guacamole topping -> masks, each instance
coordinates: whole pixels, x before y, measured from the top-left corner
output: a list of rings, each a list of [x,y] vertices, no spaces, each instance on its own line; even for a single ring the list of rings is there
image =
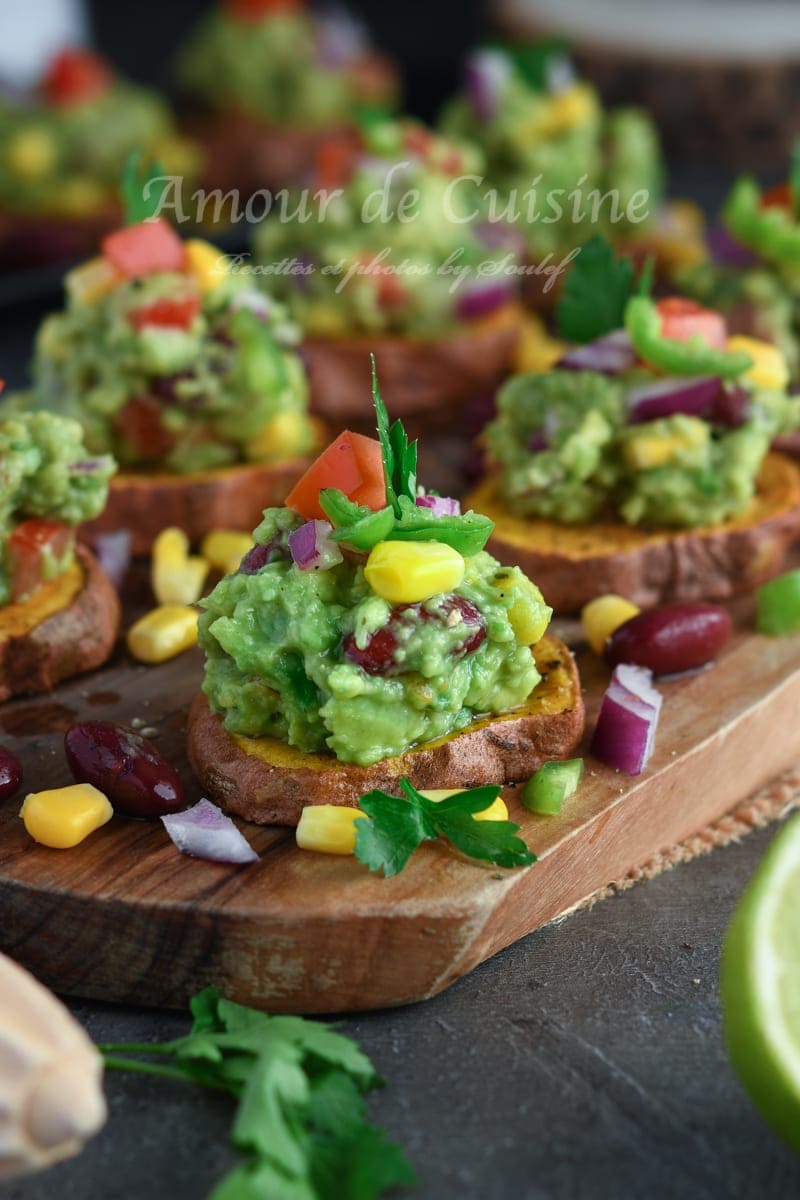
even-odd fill
[[[298,4],[266,5],[261,15],[254,4],[238,15],[233,4],[210,11],[191,35],[178,60],[178,75],[181,85],[216,110],[237,110],[268,123],[306,128],[325,128],[351,120],[359,103],[390,99],[392,84],[369,70],[371,51],[363,28],[344,13],[311,15]]]
[[[20,100],[6,96],[0,101],[0,207],[23,213],[47,213],[72,219],[118,208],[118,183],[126,158],[134,150],[161,161],[167,173],[191,176],[198,171],[198,152],[192,143],[178,134],[172,114],[164,101],[153,91],[114,77],[106,64],[84,50],[63,53],[55,81],[46,80],[43,93]],[[80,78],[87,79],[91,69],[94,82],[83,91],[67,81],[78,78],[78,69],[67,73],[67,58],[80,59]]]
[[[532,256],[567,251],[599,231],[615,241],[642,230],[655,214],[663,195],[663,166],[656,128],[645,111],[631,108],[604,112],[595,88],[577,78],[563,48],[553,43],[513,50],[493,46],[477,51],[466,64],[464,90],[445,107],[440,126],[449,135],[471,139],[485,151],[488,175],[504,202],[520,204],[527,215],[517,226],[525,235]],[[590,192],[608,198],[594,210]],[[611,197],[617,197],[613,212]]]
[[[482,153],[468,144],[436,136],[416,121],[379,119],[365,124],[357,137],[322,149],[313,186],[287,206],[294,219],[264,221],[255,233],[254,248],[261,267],[308,334],[340,336],[356,332],[390,332],[426,338],[449,332],[471,319],[489,314],[513,298],[516,288],[516,255],[504,242],[512,231],[502,222],[481,221],[485,198],[478,183],[483,174]]]
[[[0,421],[0,605],[27,598],[37,583],[56,576],[68,568],[73,560],[74,538],[64,530],[98,516],[105,506],[109,480],[117,467],[109,456],[91,457],[85,446],[80,425],[74,421],[46,413],[31,413]]]
[[[300,334],[281,306],[253,286],[252,278],[228,274],[226,258],[206,243],[183,243],[162,223],[157,223],[164,239],[173,238],[178,269],[158,270],[127,264],[134,278],[121,278],[112,263],[105,275],[92,263],[67,278],[67,308],[45,320],[36,339],[30,392],[14,403],[71,416],[81,423],[91,453],[112,453],[123,467],[180,472],[206,470],[248,460],[271,462],[293,458],[311,448],[315,435],[306,411],[307,383],[295,346]],[[144,230],[145,251],[152,226],[148,222],[130,229]]]

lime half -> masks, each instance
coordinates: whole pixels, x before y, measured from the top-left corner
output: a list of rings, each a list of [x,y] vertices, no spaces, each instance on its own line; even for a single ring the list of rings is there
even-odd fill
[[[800,1152],[800,814],[789,821],[773,841],[742,896],[727,931],[722,960],[721,989],[725,1040],[734,1066],[758,1111],[790,1145]]]

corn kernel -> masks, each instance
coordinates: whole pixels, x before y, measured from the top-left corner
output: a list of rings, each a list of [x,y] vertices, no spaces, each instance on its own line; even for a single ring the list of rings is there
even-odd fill
[[[50,132],[42,127],[32,126],[26,129],[22,129],[11,137],[7,145],[6,154],[8,165],[12,173],[27,180],[36,180],[51,174],[56,164],[58,153],[56,144]]]
[[[364,572],[367,582],[374,592],[391,603],[413,603],[427,599],[436,594],[453,590],[463,579],[465,564],[463,557],[449,545],[437,542],[415,542],[385,541],[377,544],[370,553]]]
[[[669,463],[681,449],[686,448],[683,440],[675,436],[663,436],[643,434],[631,438],[624,443],[624,455],[628,466],[635,470],[647,470]]]
[[[65,277],[65,288],[70,299],[79,304],[91,305],[115,289],[121,281],[121,276],[110,262],[101,255],[83,263],[69,271]]]
[[[193,275],[201,292],[204,296],[216,289],[228,274],[228,266],[226,256],[216,247],[203,239],[190,239],[185,242],[186,259],[188,270]]]
[[[289,410],[277,414],[251,439],[246,448],[246,453],[249,460],[255,462],[275,462],[291,458],[305,451],[312,440],[308,419],[305,413],[295,410]]]
[[[566,353],[567,347],[566,343],[550,336],[543,321],[536,314],[530,313],[523,318],[513,360],[515,373],[540,373],[550,370],[561,357]]]
[[[106,208],[113,197],[113,192],[105,185],[89,176],[80,176],[76,175],[63,181],[53,196],[53,209],[61,215],[75,217],[82,217]]]
[[[57,849],[66,849],[76,846],[90,834],[110,820],[113,815],[113,809],[106,796],[91,784],[82,783],[28,794],[24,801],[19,814],[29,835],[40,844]]]
[[[243,558],[252,548],[254,543],[249,534],[233,530],[220,530],[212,531],[205,536],[201,545],[201,554],[214,569],[223,574],[231,574],[237,570]]]
[[[486,809],[474,814],[475,820],[500,821],[508,819],[508,809],[502,797],[498,796]],[[421,795],[435,802],[439,802],[453,795],[459,794],[466,789],[419,789]]]
[[[198,614],[195,608],[177,604],[166,604],[153,609],[135,622],[128,632],[127,639],[128,648],[133,657],[142,662],[150,664],[165,662],[195,645],[197,641],[197,628]]]
[[[789,381],[789,370],[785,357],[779,348],[769,343],[743,335],[735,335],[727,339],[726,348],[731,352],[742,351],[750,355],[754,363],[744,374],[743,378],[749,379],[757,387],[769,390],[785,390]]]
[[[581,614],[581,622],[585,636],[592,650],[598,654],[602,654],[606,641],[618,627],[639,614],[641,610],[634,604],[625,598],[615,594],[606,594],[591,601],[583,607]]]
[[[350,855],[354,853],[357,832],[355,822],[360,819],[369,819],[362,810],[327,804],[320,805],[308,805],[303,808],[296,830],[296,843],[302,849],[340,855]]]
[[[151,563],[151,586],[159,604],[175,604],[192,605],[199,599],[209,570],[209,564],[203,556],[189,556],[189,543],[186,534],[180,528],[170,527],[161,531],[154,542]]]

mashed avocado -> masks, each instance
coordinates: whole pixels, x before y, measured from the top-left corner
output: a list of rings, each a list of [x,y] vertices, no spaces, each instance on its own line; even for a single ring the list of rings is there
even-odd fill
[[[307,450],[314,440],[306,409],[307,388],[304,371],[293,347],[299,334],[278,305],[256,290],[245,276],[229,276],[201,298],[190,275],[161,273],[123,283],[89,304],[70,294],[65,311],[46,318],[36,340],[31,391],[14,403],[71,416],[81,423],[91,453],[112,453],[124,467],[188,472],[224,466],[249,458],[270,461],[290,458]],[[191,314],[186,327],[169,324],[175,312]]]
[[[46,413],[34,413],[11,418],[0,422],[0,556],[0,605],[9,602],[13,583],[8,551],[8,538],[22,521],[37,517],[73,526],[98,516],[105,506],[109,480],[116,468],[111,457],[90,458],[84,445],[81,428],[76,422]],[[65,570],[72,560],[72,546],[51,568]]]
[[[335,336],[364,332],[429,337],[451,331],[471,315],[462,305],[476,282],[486,288],[514,293],[514,280],[503,271],[510,252],[482,240],[481,193],[470,177],[482,178],[481,154],[472,146],[435,136],[414,121],[382,121],[362,131],[360,149],[354,151],[346,178],[326,193],[313,192],[308,201],[310,219],[266,220],[257,230],[254,243],[255,254],[274,287],[308,333]],[[292,214],[301,212],[299,198],[287,207]],[[296,270],[281,270],[284,263],[298,264]]]
[[[250,736],[273,735],[304,751],[331,750],[339,760],[365,765],[402,752],[411,746],[461,730],[478,715],[507,711],[523,703],[540,678],[528,645],[518,636],[520,609],[543,629],[551,614],[537,590],[517,568],[503,568],[484,550],[467,559],[463,581],[453,593],[439,594],[419,604],[392,607],[368,587],[362,563],[352,556],[326,570],[299,570],[285,551],[287,535],[304,522],[288,509],[268,509],[254,535],[257,546],[270,548],[266,564],[225,577],[208,597],[200,621],[200,640],[207,657],[203,690],[231,733]]]
[[[517,54],[496,48],[477,52],[469,64],[465,91],[450,101],[442,114],[441,127],[447,134],[472,140],[485,151],[488,177],[499,193],[500,204],[516,203],[524,211],[517,226],[524,233],[532,257],[567,251],[599,232],[614,241],[644,228],[643,216],[654,216],[663,194],[663,167],[657,132],[649,115],[638,109],[603,110],[593,86],[575,79],[569,62],[557,47],[541,46]],[[608,198],[595,206],[589,202],[592,191]],[[612,214],[611,192],[616,195],[616,212]],[[637,192],[650,196],[641,204]],[[529,209],[528,194],[533,195],[533,209]]]
[[[746,379],[720,386],[722,397],[744,406],[739,423],[723,423],[678,413],[653,420],[629,423],[630,393],[655,378],[641,368],[613,380],[592,371],[555,370],[549,374],[520,375],[509,381],[498,394],[498,418],[487,427],[487,448],[499,468],[498,486],[510,508],[524,517],[543,517],[571,524],[617,515],[630,525],[690,527],[718,524],[744,510],[754,493],[756,477],[774,435],[795,428],[800,421],[799,402],[780,392],[754,388]]]
[[[377,96],[364,95],[356,68],[370,50],[361,27],[342,14],[315,17],[303,12],[272,12],[260,18],[241,20],[221,9],[209,13],[193,32],[178,61],[178,75],[181,85],[214,109],[234,109],[271,124],[325,128],[351,119],[358,103]]]

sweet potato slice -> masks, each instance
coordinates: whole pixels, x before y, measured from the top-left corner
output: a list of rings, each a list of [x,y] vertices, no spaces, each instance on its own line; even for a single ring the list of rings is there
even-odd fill
[[[509,370],[522,326],[521,310],[515,305],[508,305],[485,319],[476,320],[448,337],[424,339],[384,335],[334,338],[308,337],[303,341],[303,354],[310,380],[312,409],[333,424],[374,427],[371,387],[370,354],[374,352],[382,395],[393,418],[423,417],[428,421],[452,421],[454,408],[480,393],[495,390]]]
[[[296,825],[306,804],[356,805],[359,797],[370,789],[380,788],[396,792],[399,778],[406,775],[417,788],[469,787],[481,784],[503,784],[525,780],[546,760],[570,757],[583,734],[584,709],[576,667],[568,648],[555,638],[547,635],[532,649],[543,678],[524,706],[504,715],[479,719],[464,731],[366,767],[343,763],[326,753],[303,753],[274,738],[243,738],[228,733],[202,694],[196,697],[189,712],[187,733],[189,759],[204,792],[232,813],[257,823]]]
[[[558,612],[576,612],[593,597],[613,591],[644,607],[666,602],[720,600],[751,589],[781,571],[789,545],[800,532],[800,473],[794,463],[773,453],[764,460],[754,500],[742,514],[718,526],[684,530],[644,530],[613,522],[579,526],[560,525],[553,521],[522,518],[513,514],[498,494],[494,478],[489,477],[465,499],[464,506],[491,516],[496,526],[487,548],[505,564],[517,564],[536,581],[548,603]]]
[[[43,585],[27,602],[0,607],[0,702],[16,695],[35,694],[49,690],[60,681],[102,665],[111,654],[119,627],[120,607],[116,590],[88,550],[78,545],[74,565],[59,577]]]
[[[90,541],[94,535],[125,528],[133,533],[132,549],[134,554],[148,554],[158,533],[165,527],[176,526],[184,530],[193,543],[214,528],[236,529],[249,532],[260,522],[265,507],[282,505],[292,486],[308,467],[313,456],[303,456],[272,464],[239,464],[231,467],[182,475],[174,473],[122,473],[111,480],[107,505],[101,516],[81,527],[82,535]]]

